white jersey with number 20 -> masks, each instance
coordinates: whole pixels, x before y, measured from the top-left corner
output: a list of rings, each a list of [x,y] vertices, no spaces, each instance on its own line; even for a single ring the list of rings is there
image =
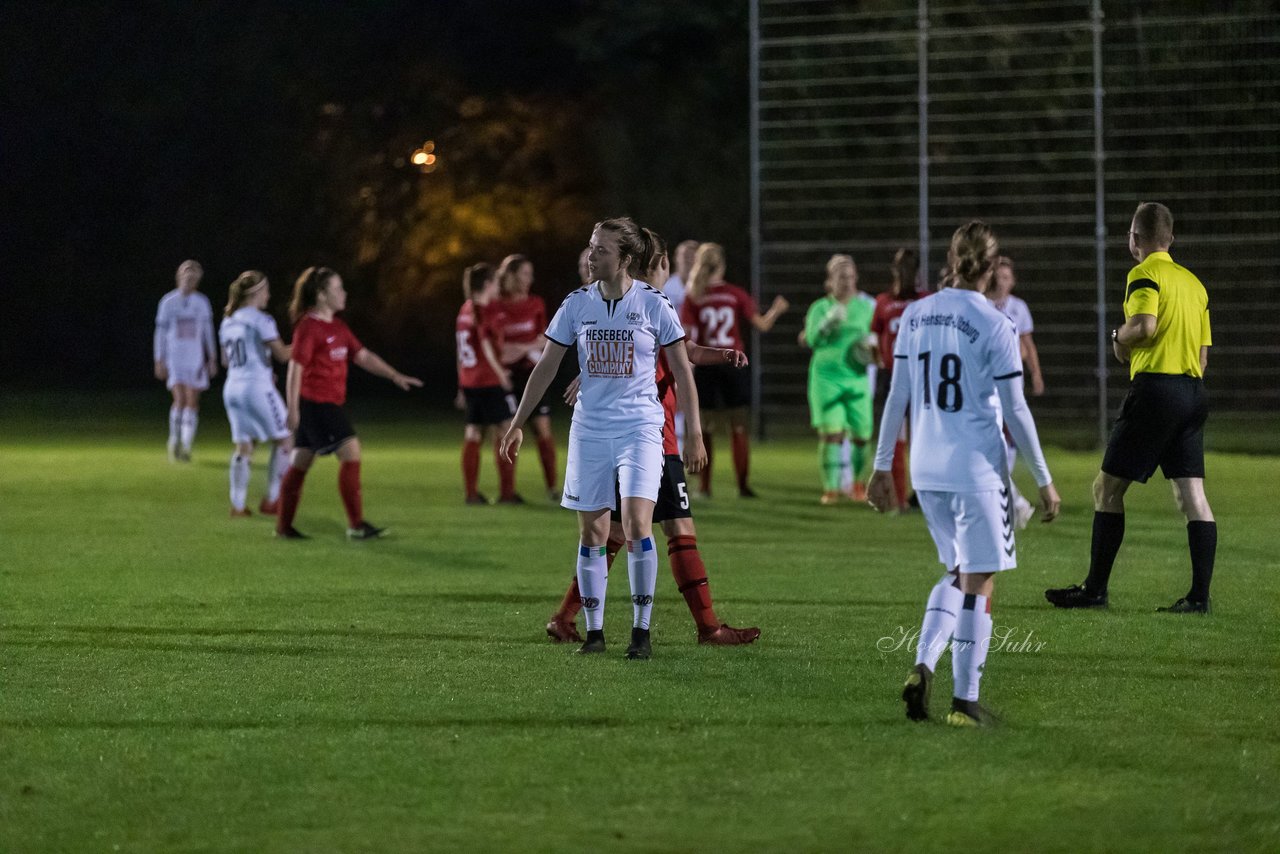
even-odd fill
[[[911,479],[916,491],[975,492],[1004,489],[1007,474],[1001,407],[995,381],[1019,376],[1022,369],[1015,324],[977,291],[949,288],[911,304],[902,315],[894,352],[893,384],[910,383]]]

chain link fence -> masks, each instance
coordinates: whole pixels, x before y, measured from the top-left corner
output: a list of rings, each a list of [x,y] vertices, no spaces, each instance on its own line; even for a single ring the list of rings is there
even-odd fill
[[[769,432],[807,426],[805,395],[807,353],[795,343],[806,306],[821,295],[825,261],[835,251],[856,257],[862,289],[876,294],[889,284],[889,263],[897,246],[919,248],[935,281],[952,229],[975,216],[993,224],[1018,273],[1017,291],[1031,306],[1047,391],[1031,403],[1041,422],[1102,430],[1128,384],[1125,368],[1113,361],[1101,333],[1120,322],[1129,220],[1138,201],[1163,201],[1176,215],[1174,258],[1198,274],[1209,289],[1215,339],[1208,382],[1216,412],[1273,413],[1280,402],[1280,320],[1271,308],[1280,291],[1280,67],[1271,58],[1280,42],[1280,7],[1270,2],[1218,4],[1126,0],[1009,2],[832,2],[828,0],[755,0],[753,7],[753,273],[760,297],[783,293],[796,307],[757,345],[762,426]]]

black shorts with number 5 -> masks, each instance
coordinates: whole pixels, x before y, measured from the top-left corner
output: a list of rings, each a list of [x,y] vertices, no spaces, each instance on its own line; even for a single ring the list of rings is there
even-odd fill
[[[669,520],[692,517],[684,467],[680,455],[664,455],[663,471],[653,516],[653,522],[660,523]],[[621,521],[621,499],[616,495],[615,508],[611,514],[612,521]]]

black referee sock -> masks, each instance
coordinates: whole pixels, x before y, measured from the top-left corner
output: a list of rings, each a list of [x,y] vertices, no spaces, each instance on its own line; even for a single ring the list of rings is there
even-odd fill
[[[1114,562],[1123,540],[1125,528],[1125,513],[1112,513],[1095,511],[1093,522],[1089,572],[1084,584],[1085,588],[1093,593],[1101,593],[1107,590]]]
[[[1192,584],[1186,599],[1195,602],[1207,602],[1209,598],[1209,589],[1215,562],[1217,539],[1217,527],[1215,521],[1189,521],[1187,525],[1188,543],[1191,557],[1192,571]]]

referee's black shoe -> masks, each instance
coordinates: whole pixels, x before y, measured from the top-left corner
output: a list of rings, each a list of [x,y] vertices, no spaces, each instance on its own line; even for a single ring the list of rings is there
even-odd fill
[[[923,721],[928,719],[928,705],[933,673],[925,664],[917,663],[909,673],[902,692],[902,698],[906,705],[906,717],[913,721]]]
[[[1073,585],[1065,588],[1047,589],[1044,594],[1047,601],[1058,608],[1104,608],[1108,606],[1108,596],[1106,591],[1095,592],[1083,585]]]
[[[1209,600],[1201,601],[1191,600],[1185,597],[1178,600],[1170,606],[1157,608],[1157,612],[1162,613],[1191,614],[1207,614],[1211,612]]]

